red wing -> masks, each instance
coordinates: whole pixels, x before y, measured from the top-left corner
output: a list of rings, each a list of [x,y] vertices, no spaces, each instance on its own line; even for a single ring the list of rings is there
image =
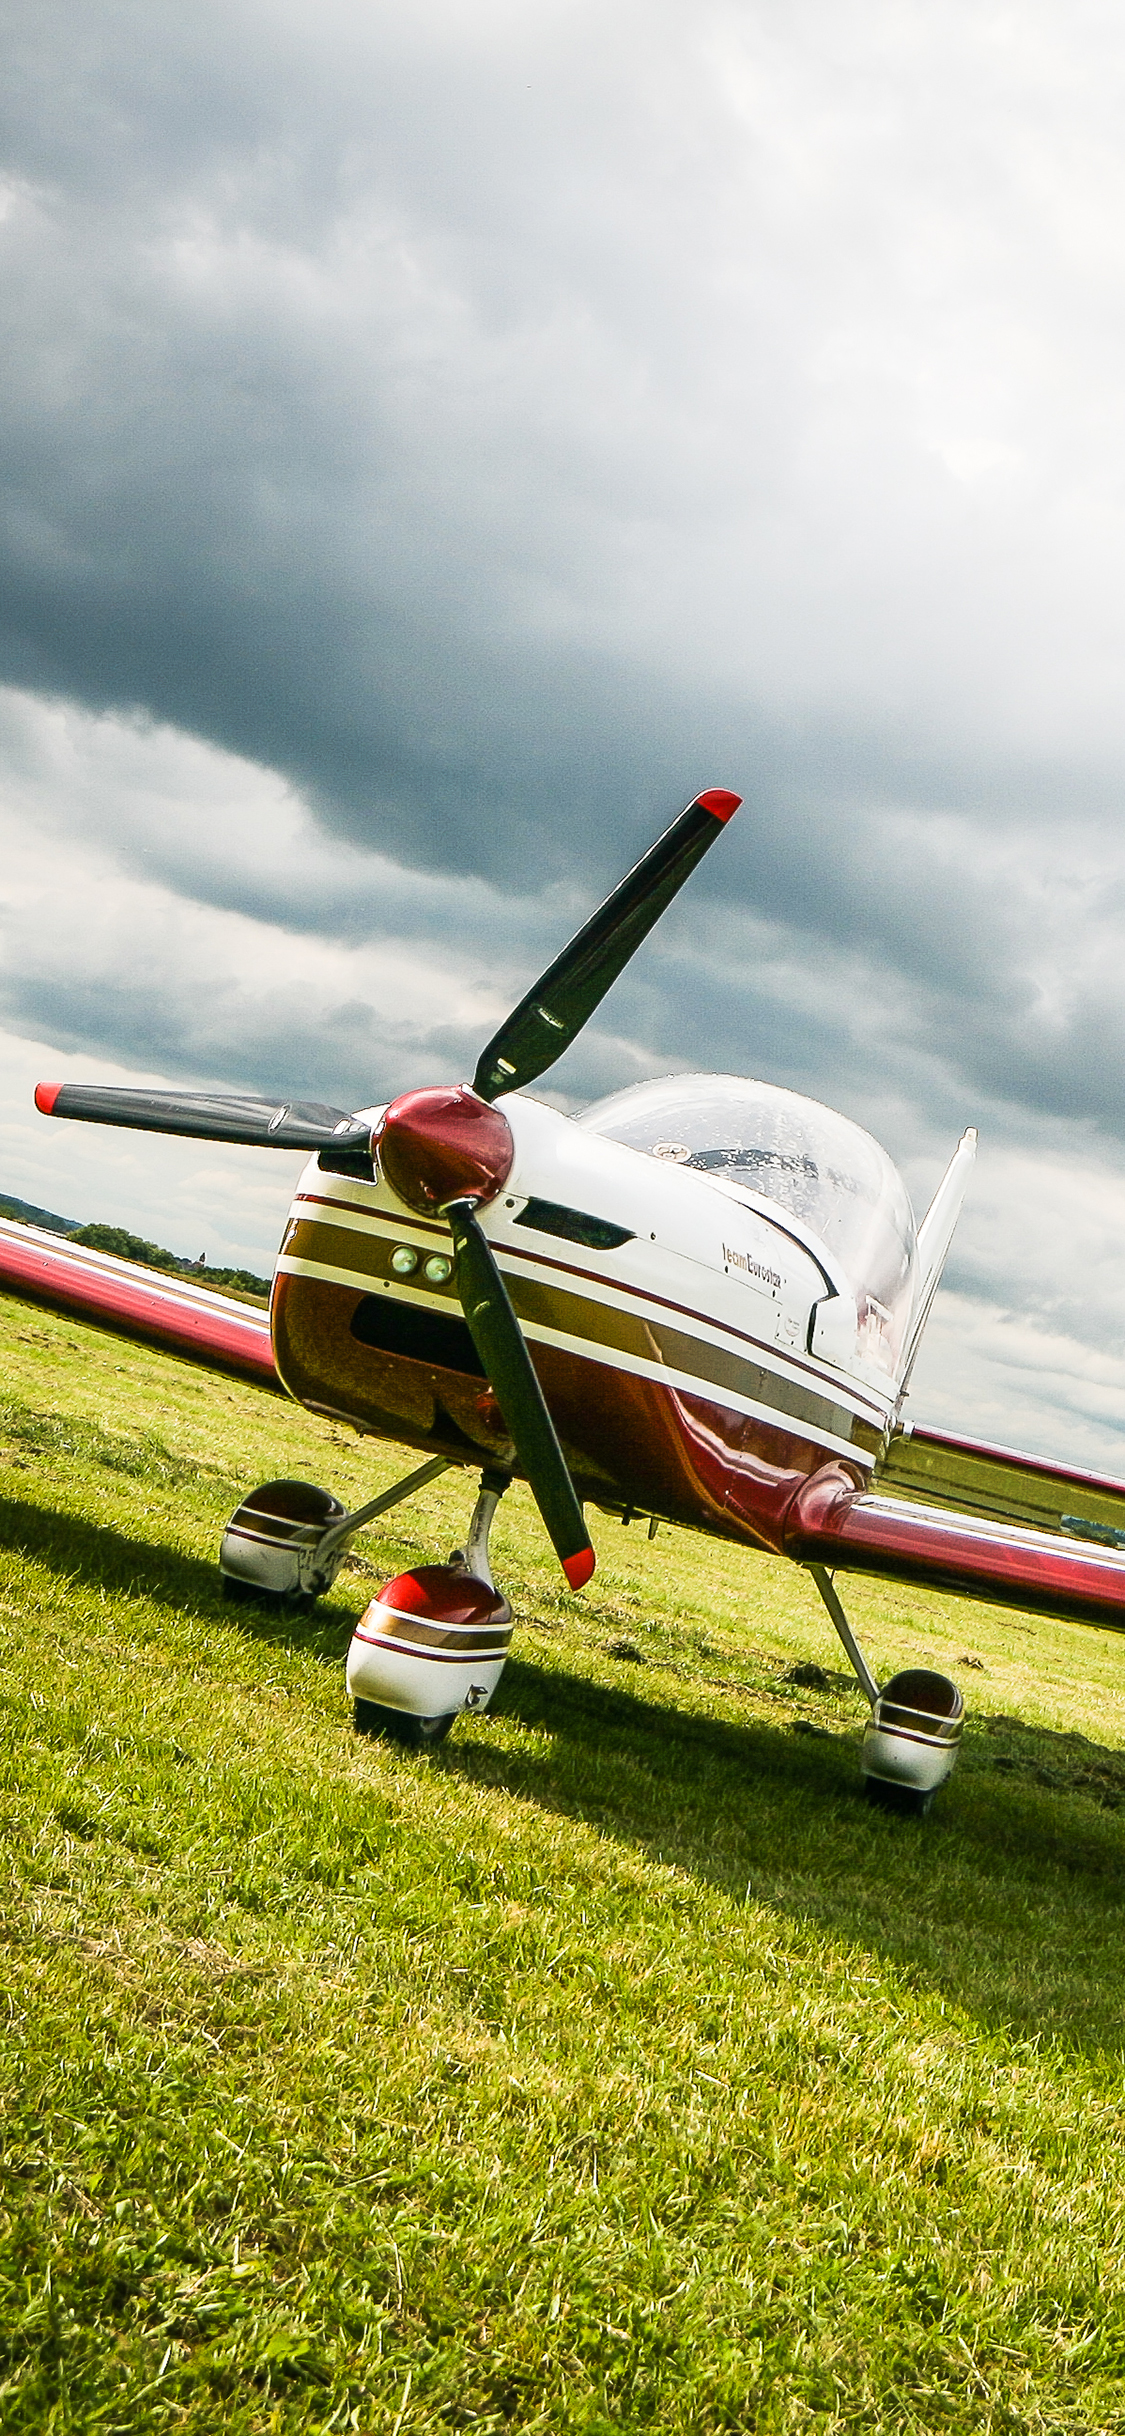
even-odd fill
[[[1125,1629],[1125,1484],[944,1433],[914,1429],[895,1437],[874,1490],[859,1490],[842,1465],[829,1464],[806,1482],[792,1503],[786,1535],[787,1552],[803,1561],[923,1583],[962,1595]]]
[[[163,1274],[71,1243],[68,1239],[18,1222],[0,1220],[0,1287],[19,1295],[281,1393],[273,1360],[268,1315],[264,1310],[228,1298],[176,1275]]]

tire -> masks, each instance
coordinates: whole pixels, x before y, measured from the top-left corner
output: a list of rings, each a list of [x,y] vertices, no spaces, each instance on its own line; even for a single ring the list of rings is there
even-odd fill
[[[280,1607],[281,1601],[279,1595],[238,1577],[224,1573],[221,1577],[221,1594],[224,1601],[237,1604]]]
[[[922,1791],[903,1785],[897,1785],[872,1776],[864,1778],[864,1795],[869,1804],[898,1815],[921,1818],[928,1815],[935,1797],[935,1790]]]
[[[390,1740],[402,1747],[416,1750],[432,1748],[445,1739],[456,1721],[457,1712],[431,1717],[422,1717],[357,1699],[354,1705],[354,1730],[359,1735]]]
[[[221,1574],[221,1595],[224,1601],[249,1606],[279,1615],[298,1615],[310,1612],[318,1596],[316,1592],[277,1592],[228,1574]]]

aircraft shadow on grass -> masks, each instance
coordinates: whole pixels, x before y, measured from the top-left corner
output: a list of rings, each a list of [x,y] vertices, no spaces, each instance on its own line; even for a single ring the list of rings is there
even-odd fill
[[[73,1514],[40,1508],[37,1504],[0,1495],[0,1547],[26,1556],[65,1577],[116,1593],[140,1595],[172,1610],[222,1612],[219,1579],[214,1565],[156,1541],[143,1540]],[[260,1618],[262,1626],[273,1620]]]
[[[512,1749],[475,1734],[443,1744],[433,1763],[562,1816],[579,1819],[658,1862],[672,1863],[743,1906],[747,1897],[849,1945],[860,1944],[994,2030],[1062,2038],[1093,2053],[1120,2055],[1125,2031],[1125,1977],[1121,1961],[1122,1827],[1113,1810],[1125,1801],[1125,1761],[1119,1752],[1002,1717],[977,1719],[957,1778],[928,1821],[888,1816],[863,1801],[856,1731],[811,1734],[765,1720],[739,1725],[512,1659],[494,1710],[552,1738]],[[1064,1919],[1075,1940],[1069,1954],[1059,1928]]]
[[[492,1714],[528,1728],[528,1740],[502,1747],[483,1720],[429,1755],[402,1754],[403,1768],[434,1767],[593,1827],[649,1859],[677,1865],[742,1907],[749,1881],[755,1901],[868,1947],[996,2027],[1035,2028],[1035,1991],[1044,1951],[1056,1932],[1061,1885],[1079,1890],[1086,1928],[1072,2003],[1054,1986],[1049,2031],[1104,2050],[1106,2016],[1119,2010],[1122,1830],[1113,1810],[1125,1803],[1124,1756],[1078,1737],[1028,1729],[1012,1718],[978,1719],[953,1786],[928,1822],[892,1818],[863,1804],[854,1732],[795,1733],[792,1721],[735,1723],[537,1664],[527,1655],[510,1658]],[[324,1607],[309,1616],[223,1602],[213,1564],[157,1542],[0,1495],[0,1544],[74,1581],[148,1599],[172,1612],[207,1616],[246,1639],[301,1647],[318,1662],[339,1669],[354,1619]],[[902,1901],[887,1916],[886,1881],[902,1882],[903,1839],[909,1856]],[[1037,1938],[1035,1896],[1039,1885],[1050,1889]],[[1006,1940],[1008,1972],[996,1972],[995,1939]],[[975,1939],[960,1932],[966,1918],[978,1924]],[[1046,1785],[1056,1799],[1026,1798]],[[872,1917],[864,1921],[862,1898],[871,1895]]]

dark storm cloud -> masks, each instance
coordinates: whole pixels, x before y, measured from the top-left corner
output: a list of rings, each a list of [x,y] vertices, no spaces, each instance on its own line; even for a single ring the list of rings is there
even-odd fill
[[[470,1070],[483,1039],[588,911],[596,890],[588,872],[530,898],[445,874],[419,874],[324,834],[277,776],[145,723],[98,719],[10,694],[0,699],[0,758],[3,762],[3,1006],[10,1022],[69,1051],[89,1046],[173,1073],[362,1102],[442,1073]],[[581,1101],[644,1073],[680,1066],[754,1071],[834,1100],[907,1157],[927,1131],[950,1136],[971,1118],[1000,1138],[1027,1138],[1030,1106],[1113,1128],[1124,983],[1117,951],[1125,849],[1108,856],[1098,832],[1067,838],[1059,863],[995,837],[986,856],[965,823],[917,824],[871,816],[826,886],[816,822],[802,839],[812,867],[795,920],[769,919],[740,905],[742,870],[772,873],[773,845],[750,805],[710,856],[711,892],[692,882],[548,1084],[565,1102]],[[1079,926],[1087,949],[1079,971],[1071,953]],[[879,893],[866,877],[873,857],[884,878]],[[403,996],[404,955],[415,982]]]
[[[884,1136],[925,1195],[947,1140],[968,1120],[1054,1159],[1125,1135],[1122,802],[1125,797],[1118,297],[1125,207],[1115,112],[1123,58],[1115,36],[1071,38],[1034,4],[1028,40],[1000,7],[758,6],[430,5],[35,5],[8,8],[0,240],[0,676],[41,696],[129,714],[33,769],[13,726],[4,766],[57,863],[77,864],[72,917],[27,895],[6,930],[6,1020],[69,1053],[95,1049],[148,1069],[360,1102],[467,1066],[488,1029],[651,835],[704,782],[739,787],[747,808],[549,1086],[578,1100],[666,1066],[750,1069],[838,1103]],[[161,721],[258,766],[175,769]],[[962,1285],[996,1295],[1003,1280],[970,1235]],[[1046,1288],[1012,1267],[1012,1301],[1043,1316]],[[425,981],[411,1000],[392,954],[408,946]]]
[[[396,1027],[359,1000],[343,1000],[311,1013],[300,992],[282,987],[248,1008],[235,991],[204,998],[177,986],[130,987],[127,983],[69,981],[52,976],[49,980],[27,977],[0,992],[0,1011],[10,1027],[32,1037],[48,1039],[62,1052],[102,1052],[106,1057],[188,1078],[204,1073],[245,1089],[247,1076],[266,1096],[293,1097],[332,1089],[346,1109],[381,1102],[399,1090],[432,1080],[434,1074],[461,1073],[471,1061],[473,1046],[462,1027]]]
[[[761,807],[768,858],[739,848],[738,886],[765,909],[838,933],[850,846],[871,805],[981,800],[971,732],[935,746],[934,699],[923,682],[903,710],[896,667],[852,684],[849,652],[904,627],[920,664],[936,630],[941,693],[969,587],[989,586],[965,533],[964,503],[907,427],[890,437],[873,408],[874,467],[850,428],[856,403],[838,375],[838,432],[827,442],[818,422],[824,351],[841,347],[837,287],[862,322],[856,267],[878,187],[856,174],[853,128],[828,127],[844,211],[834,231],[832,175],[807,216],[775,187],[780,162],[798,194],[809,173],[800,138],[823,123],[845,43],[821,8],[794,12],[788,60],[764,14],[713,6],[690,33],[671,9],[438,7],[413,20],[397,9],[42,7],[14,12],[19,36],[6,88],[6,508],[0,569],[0,665],[13,681],[150,712],[287,771],[311,793],[326,824],[420,865],[480,872],[511,887],[514,868],[566,871],[577,858],[601,879],[705,778],[744,783]],[[1001,757],[984,790],[1017,797],[1022,771]],[[919,519],[933,545],[925,584],[907,558]],[[739,75],[767,86],[756,120]],[[886,886],[869,860],[866,908]],[[1066,800],[1037,778],[1044,813]],[[773,78],[781,132],[766,129]]]
[[[565,371],[565,337],[549,334],[560,275],[513,241],[514,190],[528,161],[510,133],[519,71],[511,23],[496,23],[475,56],[449,20],[412,56],[385,12],[366,41],[344,11],[304,25],[281,12],[79,10],[25,15],[23,76],[8,83],[7,385],[1,651],[8,676],[100,704],[134,704],[290,771],[317,794],[327,819],[429,862],[499,871],[521,847],[564,864],[570,829],[668,797],[667,735],[649,740],[652,679],[523,616],[521,596],[559,582],[592,536],[568,537],[553,494],[560,487],[580,528],[595,521],[576,490],[573,439],[546,431],[520,359],[544,332]]]

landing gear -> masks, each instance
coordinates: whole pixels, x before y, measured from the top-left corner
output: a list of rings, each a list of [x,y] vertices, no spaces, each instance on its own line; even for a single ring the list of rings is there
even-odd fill
[[[300,1602],[310,1606],[333,1582],[357,1530],[450,1468],[444,1458],[436,1458],[352,1513],[326,1491],[305,1482],[284,1480],[267,1483],[241,1502],[226,1527],[219,1553],[224,1597]]]
[[[880,1689],[843,1610],[830,1573],[818,1563],[808,1567],[871,1709],[864,1731],[862,1757],[865,1796],[872,1804],[900,1815],[926,1816],[936,1793],[952,1772],[962,1736],[964,1709],[961,1691],[952,1681],[929,1669],[903,1669]]]
[[[442,1741],[459,1713],[486,1710],[503,1670],[511,1640],[511,1610],[491,1579],[488,1554],[489,1534],[497,1506],[511,1476],[497,1469],[484,1472],[465,1549],[455,1551],[445,1565],[418,1567],[384,1585],[357,1624],[348,1655],[347,1678],[357,1733],[379,1735],[417,1749]]]
[[[313,1582],[312,1553],[346,1514],[340,1501],[321,1488],[301,1481],[277,1480],[265,1484],[243,1500],[226,1526],[219,1554],[223,1598],[237,1602],[279,1606],[311,1603],[321,1584]],[[327,1587],[336,1569],[333,1565],[322,1586]]]
[[[948,1679],[929,1669],[901,1670],[886,1684],[875,1703],[864,1733],[863,1762],[867,1786],[881,1785],[888,1793],[911,1796],[909,1802],[897,1801],[883,1806],[911,1809],[915,1815],[926,1815],[936,1792],[952,1772],[962,1737],[964,1706],[959,1688]]]
[[[357,1735],[393,1741],[402,1747],[418,1750],[432,1748],[445,1739],[456,1721],[457,1712],[431,1717],[416,1716],[357,1698],[354,1703],[354,1727]]]
[[[446,1564],[420,1567],[385,1584],[359,1619],[348,1654],[347,1681],[357,1734],[387,1738],[413,1750],[432,1747],[445,1738],[459,1714],[487,1709],[503,1669],[511,1639],[511,1610],[493,1583],[488,1553],[491,1524],[511,1474],[491,1467],[483,1472],[465,1549],[454,1551]],[[445,1458],[436,1458],[350,1514],[328,1493],[307,1483],[280,1480],[266,1484],[242,1502],[226,1526],[220,1556],[223,1598],[307,1610],[331,1584],[357,1530],[450,1468]]]

